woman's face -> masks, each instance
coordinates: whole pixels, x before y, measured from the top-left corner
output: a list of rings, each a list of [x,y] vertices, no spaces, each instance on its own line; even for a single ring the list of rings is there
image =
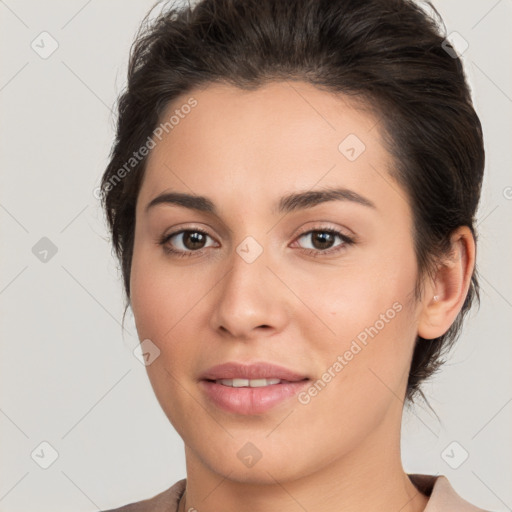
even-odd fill
[[[186,95],[170,105],[162,121],[174,116],[149,153],[145,176],[137,202],[134,249],[131,276],[131,302],[139,336],[149,354],[147,371],[160,405],[186,444],[187,462],[240,481],[265,482],[295,479],[351,458],[379,463],[383,450],[398,449],[402,408],[421,304],[413,301],[418,270],[413,247],[411,210],[404,192],[389,174],[393,161],[383,146],[376,118],[353,107],[348,98],[329,94],[303,82],[276,82],[251,92],[214,84]],[[158,196],[172,193],[205,197],[202,202],[170,196],[147,207]],[[230,362],[231,368],[212,368]],[[330,197],[318,195],[332,189]]]

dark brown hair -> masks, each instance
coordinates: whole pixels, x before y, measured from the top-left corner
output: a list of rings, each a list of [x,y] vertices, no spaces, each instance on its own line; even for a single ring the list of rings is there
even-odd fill
[[[472,104],[461,61],[445,39],[444,26],[435,8],[428,3],[430,14],[410,0],[201,0],[192,6],[164,5],[160,13],[151,20],[152,9],[143,22],[131,51],[127,85],[118,102],[117,136],[101,184],[101,197],[116,254],[121,263],[127,308],[130,302],[130,273],[134,241],[135,207],[147,158],[143,158],[128,169],[126,165],[135,151],[143,146],[161,121],[162,114],[171,101],[193,89],[217,82],[252,90],[272,80],[302,80],[329,92],[342,93],[365,102],[380,119],[381,132],[396,164],[390,173],[405,191],[413,211],[415,251],[421,276],[435,272],[436,262],[450,249],[450,235],[458,226],[469,226],[475,237],[474,222],[483,177],[484,155],[481,124]],[[455,322],[444,335],[432,340],[417,338],[409,377],[406,397],[411,403],[416,393],[423,395],[419,385],[442,365],[444,356],[459,334],[463,318],[474,300],[479,298],[476,270],[465,302]]]

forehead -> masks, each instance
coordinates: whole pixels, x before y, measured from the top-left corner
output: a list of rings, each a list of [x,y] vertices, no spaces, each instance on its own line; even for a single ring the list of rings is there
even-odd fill
[[[392,164],[392,159],[383,146],[376,116],[367,108],[344,95],[324,91],[304,82],[289,81],[269,83],[255,90],[249,91],[223,84],[211,84],[178,97],[167,107],[161,119],[161,126],[165,128],[148,158],[144,180],[140,193],[144,201],[168,188],[220,198],[229,191],[236,191],[240,202],[254,200],[258,197],[266,197],[270,202],[280,189],[309,189],[317,183],[322,186],[342,186],[363,189],[377,185],[376,172],[385,175]]]

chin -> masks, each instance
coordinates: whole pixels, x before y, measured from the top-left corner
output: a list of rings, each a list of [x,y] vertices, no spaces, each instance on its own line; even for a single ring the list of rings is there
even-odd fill
[[[243,484],[264,485],[271,484],[275,484],[277,479],[280,482],[297,479],[301,476],[295,461],[292,465],[289,461],[265,460],[261,459],[251,467],[246,467],[236,457],[236,463],[231,456],[228,460],[220,460],[217,458],[214,460],[202,460],[209,467],[211,471],[229,480]]]

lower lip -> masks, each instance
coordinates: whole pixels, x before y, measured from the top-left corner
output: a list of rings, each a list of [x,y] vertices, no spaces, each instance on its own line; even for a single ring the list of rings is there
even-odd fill
[[[215,382],[202,380],[200,384],[203,390],[213,403],[222,409],[228,412],[247,415],[252,415],[265,413],[285,400],[297,394],[302,388],[308,384],[308,380],[275,384],[263,387],[241,387],[237,388],[222,385]]]

